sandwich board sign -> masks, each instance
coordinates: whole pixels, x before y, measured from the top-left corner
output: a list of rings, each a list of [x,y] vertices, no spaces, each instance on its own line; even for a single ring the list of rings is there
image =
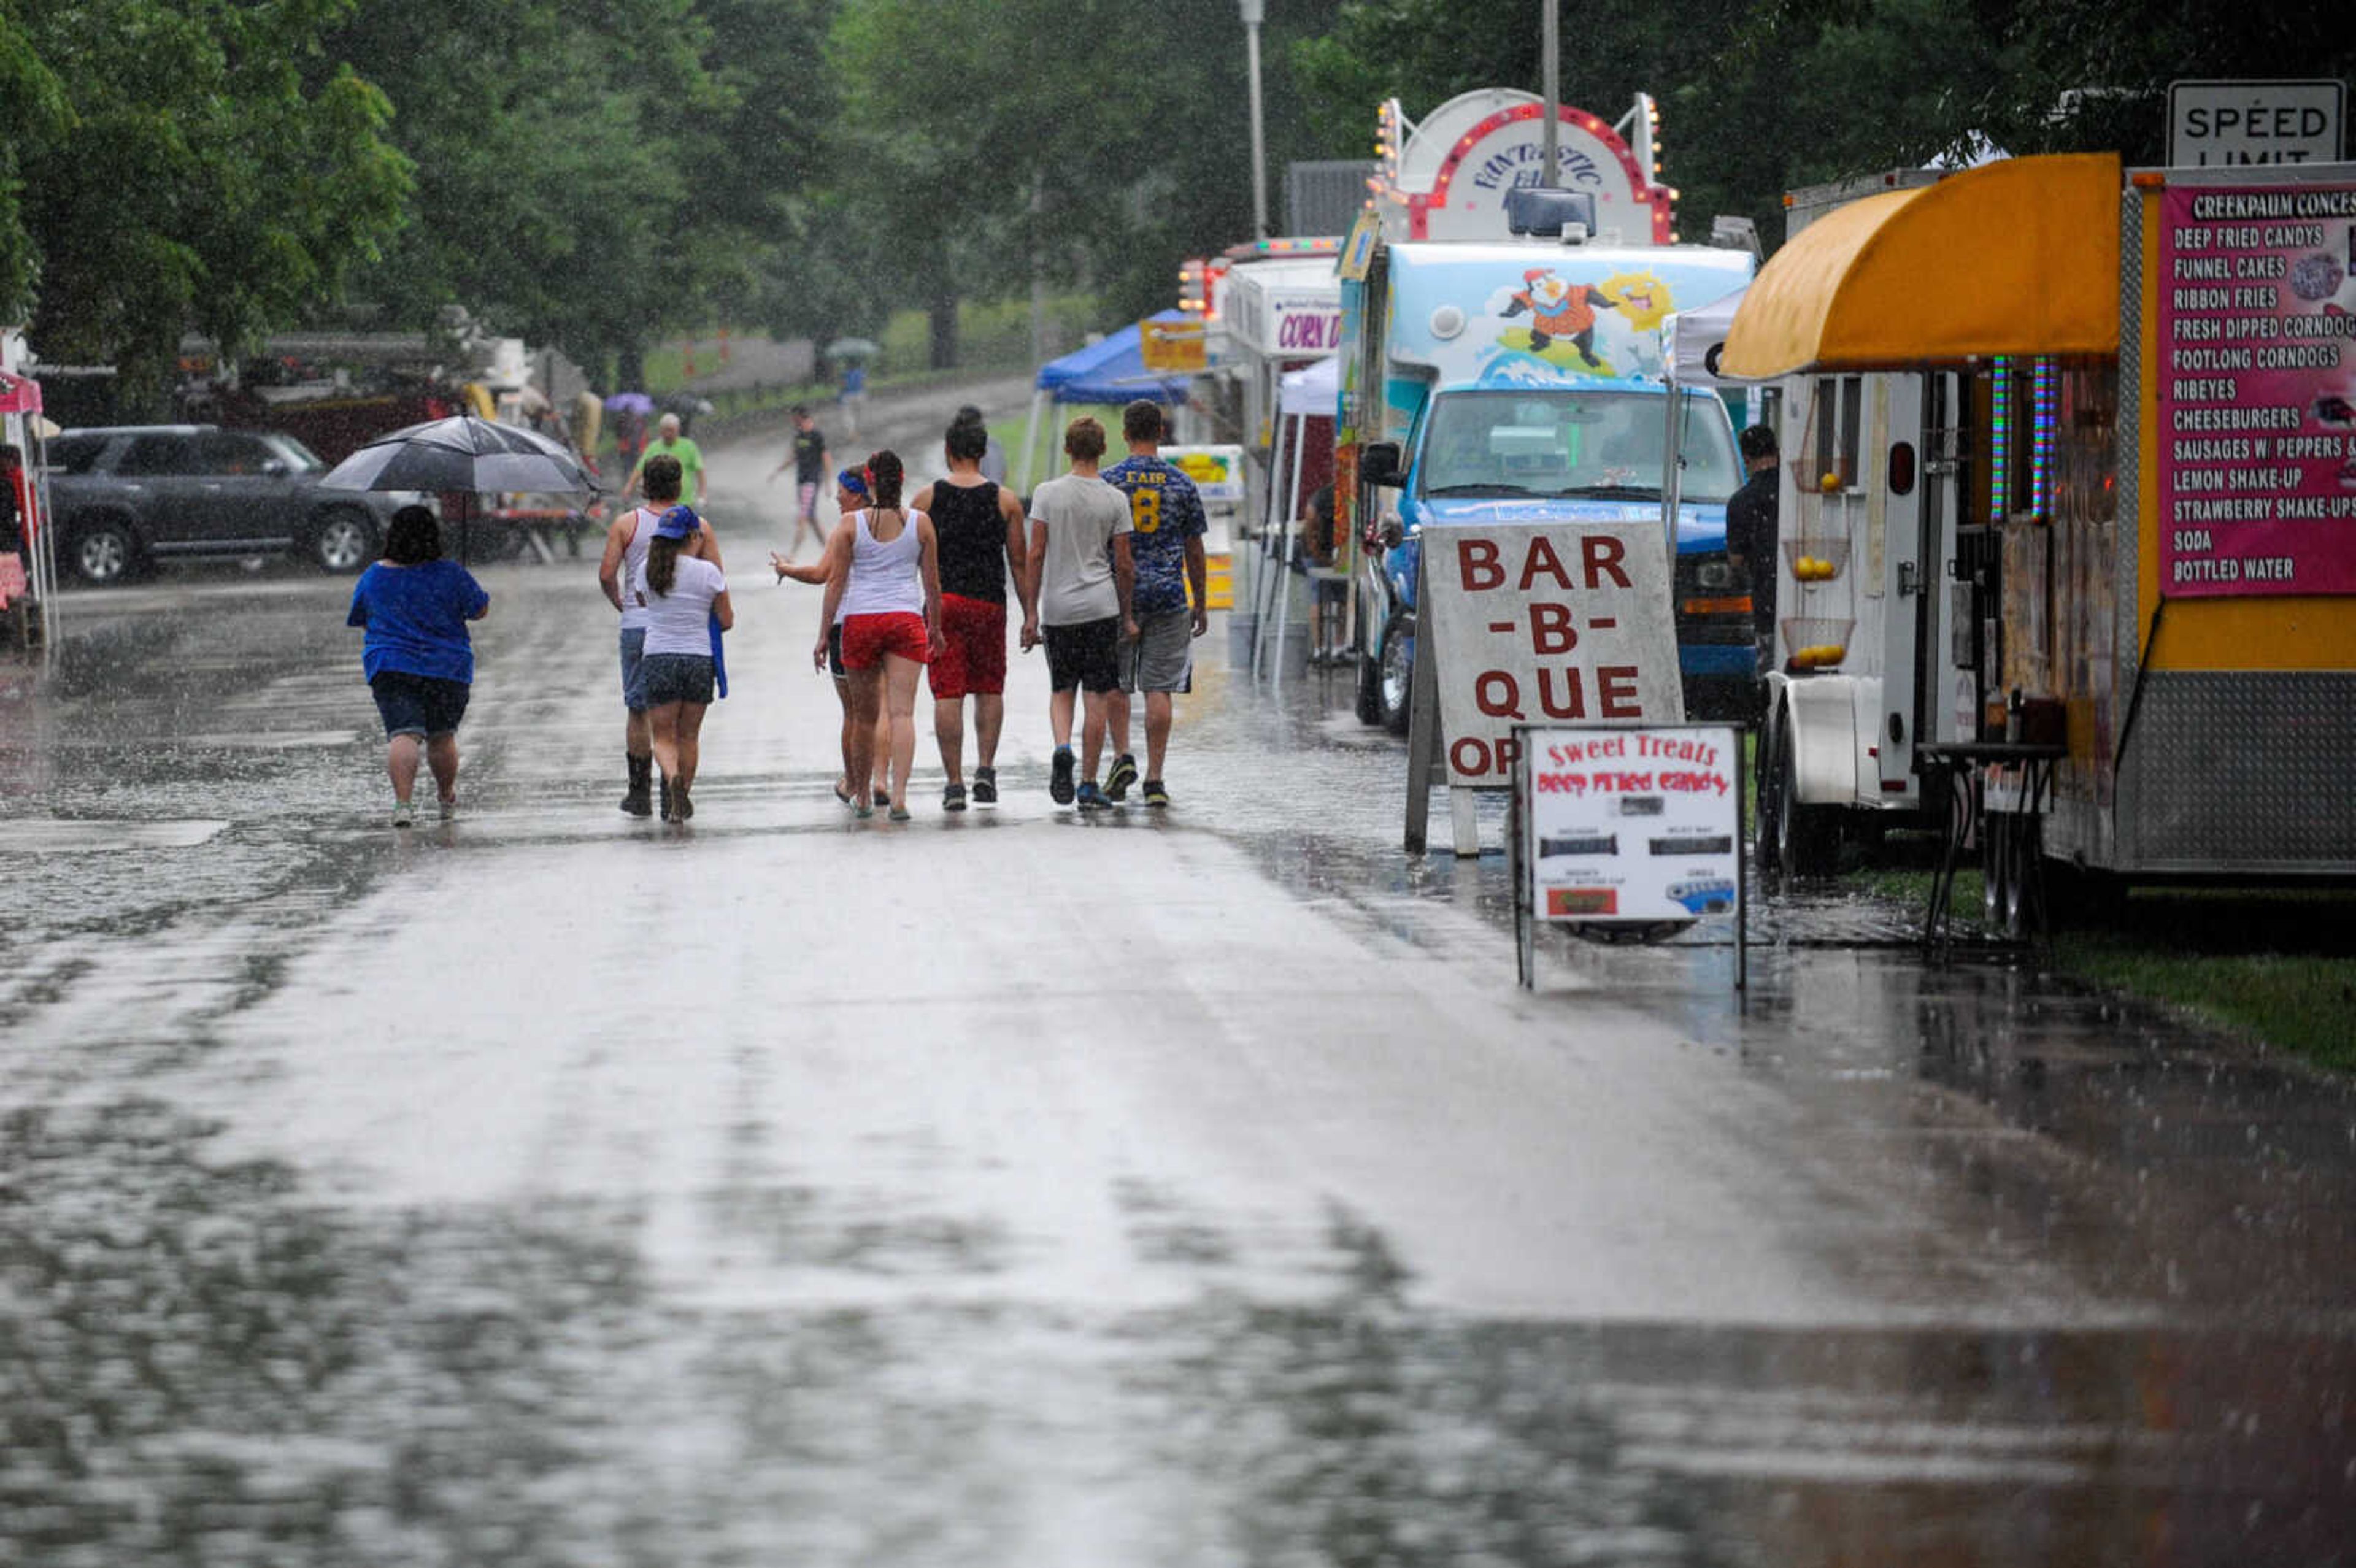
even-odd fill
[[[2336,79],[2252,80],[2181,80],[2169,84],[2170,167],[2244,166],[2340,161],[2346,86]]]
[[[1534,985],[1534,931],[1541,923],[1588,924],[1642,930],[1726,915],[1735,920],[1735,987],[1747,985],[1744,860],[1740,822],[1743,773],[1740,731],[1730,726],[1516,726],[1512,846],[1519,977],[1525,988]]]
[[[1451,785],[1457,855],[1480,852],[1470,791],[1511,789],[1518,747],[1515,726],[1544,723],[1678,724],[1685,719],[1668,563],[1656,521],[1564,519],[1455,522],[1423,529],[1414,682],[1410,696],[1407,848],[1422,852],[1431,784]]]

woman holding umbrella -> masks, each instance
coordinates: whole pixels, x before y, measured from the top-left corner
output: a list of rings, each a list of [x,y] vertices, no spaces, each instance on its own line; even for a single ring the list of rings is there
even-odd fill
[[[490,598],[463,565],[443,560],[440,525],[430,509],[411,505],[396,511],[388,530],[384,558],[366,569],[355,585],[347,624],[365,628],[363,667],[388,736],[387,769],[396,797],[391,826],[409,829],[416,818],[412,798],[422,747],[436,785],[441,820],[455,816],[459,757],[455,733],[468,704],[474,667],[467,623],[486,616]]]

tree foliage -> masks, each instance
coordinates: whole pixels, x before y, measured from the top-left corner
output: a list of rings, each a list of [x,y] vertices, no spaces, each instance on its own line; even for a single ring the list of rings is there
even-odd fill
[[[232,345],[245,342],[338,287],[353,265],[372,256],[400,225],[412,182],[409,164],[384,137],[391,108],[382,93],[347,67],[316,64],[323,36],[346,7],[336,0],[236,4],[227,0],[99,0],[69,7],[10,7],[0,19],[0,73],[9,81],[12,124],[0,194],[0,313],[30,320],[48,357],[120,363],[134,385],[159,387],[190,326]]]
[[[1680,189],[1681,225],[1698,229],[1712,213],[1746,213],[1771,237],[1779,232],[1782,192],[1799,186],[1999,148],[2013,153],[2109,149],[2146,165],[2164,157],[2166,84],[2179,77],[2340,76],[2356,74],[2356,29],[2346,26],[2344,7],[2304,0],[2235,8],[2197,0],[1659,0],[1653,5],[1566,14],[1560,69],[1564,98],[1611,118],[1640,90],[1663,103],[1665,176]],[[1376,103],[1391,95],[1419,114],[1462,90],[1498,85],[1537,90],[1539,77],[1539,0],[1505,0],[1471,28],[1451,0],[1346,0],[1330,35],[1300,45],[1296,59],[1312,114],[1328,136],[1365,138]]]

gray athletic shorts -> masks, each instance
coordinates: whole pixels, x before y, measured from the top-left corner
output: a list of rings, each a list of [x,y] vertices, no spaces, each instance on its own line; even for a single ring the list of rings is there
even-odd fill
[[[1118,649],[1119,688],[1123,692],[1176,692],[1187,689],[1191,672],[1192,610],[1183,609],[1139,613],[1140,634],[1136,640],[1122,639]]]
[[[632,712],[642,712],[648,705],[645,691],[642,671],[643,651],[646,633],[643,627],[623,628],[619,634],[619,647],[622,689],[626,709]]]

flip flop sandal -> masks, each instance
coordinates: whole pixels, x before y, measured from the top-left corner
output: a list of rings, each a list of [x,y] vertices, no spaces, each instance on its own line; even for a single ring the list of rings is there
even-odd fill
[[[846,807],[855,805],[854,798],[846,789],[841,781],[838,780],[833,784],[833,793],[838,801]]]

